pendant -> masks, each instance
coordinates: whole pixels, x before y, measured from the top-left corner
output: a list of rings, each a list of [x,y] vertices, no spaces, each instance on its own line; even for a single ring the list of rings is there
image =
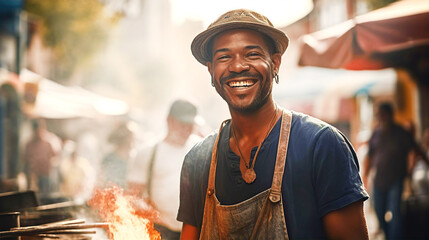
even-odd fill
[[[250,184],[250,183],[254,182],[254,181],[256,178],[256,174],[254,170],[252,169],[246,169],[244,175],[242,175],[242,177],[246,183]]]

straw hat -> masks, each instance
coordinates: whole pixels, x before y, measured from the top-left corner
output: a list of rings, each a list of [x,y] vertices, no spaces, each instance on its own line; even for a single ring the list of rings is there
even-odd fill
[[[228,30],[240,28],[252,29],[260,32],[266,35],[272,39],[276,46],[275,51],[283,54],[288,46],[289,40],[285,33],[280,30],[275,28],[268,18],[256,12],[245,9],[238,9],[227,12],[221,16],[215,21],[204,31],[197,35],[194,39],[191,45],[191,51],[194,56],[201,64],[206,65],[207,62],[211,60],[211,49],[208,49],[210,40],[219,33]]]

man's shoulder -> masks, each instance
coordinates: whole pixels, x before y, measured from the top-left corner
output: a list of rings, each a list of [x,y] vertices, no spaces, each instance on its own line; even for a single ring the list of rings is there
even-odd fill
[[[290,136],[291,142],[293,144],[296,146],[305,147],[303,146],[314,147],[317,145],[324,146],[331,144],[335,144],[340,143],[345,145],[349,145],[349,141],[345,135],[339,130],[335,127],[317,118],[301,113],[293,112],[293,117]]]
[[[393,126],[395,127],[393,129],[401,134],[412,136],[412,135],[411,131],[407,129],[403,126],[397,123],[396,122]]]
[[[132,164],[141,164],[145,165],[150,159],[155,150],[158,149],[160,144],[162,144],[162,141],[160,140],[158,141],[153,141],[141,143],[136,149],[136,155],[133,159]]]
[[[217,130],[211,133],[205,137],[196,142],[194,145],[188,153],[188,157],[195,157],[199,158],[203,156],[211,155],[212,150],[218,134]]]
[[[211,158],[214,144],[216,140],[217,135],[217,131],[210,134],[194,145],[190,151],[186,154],[182,168],[182,181],[187,182],[191,185],[197,184],[199,186],[201,185],[201,181],[205,181],[208,177],[208,173],[210,168]]]
[[[188,138],[186,142],[185,147],[187,150],[187,151],[191,149],[195,144],[199,142],[204,138],[199,135],[193,134],[191,134]]]
[[[299,135],[304,134],[316,134],[324,132],[330,129],[335,129],[333,126],[319,119],[303,113],[297,112],[292,111],[292,131],[299,134]]]

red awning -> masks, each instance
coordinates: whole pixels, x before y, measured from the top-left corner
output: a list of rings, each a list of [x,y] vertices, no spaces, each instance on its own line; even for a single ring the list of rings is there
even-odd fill
[[[387,67],[384,62],[372,58],[373,54],[380,54],[392,52],[429,44],[429,1],[425,0],[403,0],[391,4],[387,6],[356,17],[343,23],[327,29],[303,36],[299,64],[303,66],[315,66],[331,68],[343,68],[356,70],[369,69],[379,69]]]

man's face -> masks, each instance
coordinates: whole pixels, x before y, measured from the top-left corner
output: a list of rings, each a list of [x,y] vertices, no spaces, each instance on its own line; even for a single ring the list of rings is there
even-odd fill
[[[181,122],[175,118],[170,116],[168,116],[167,120],[168,126],[170,133],[175,135],[176,138],[183,139],[184,143],[192,133],[194,128],[194,124],[190,123],[185,123]]]
[[[262,35],[256,31],[245,29],[233,29],[220,34],[214,38],[212,52],[212,61],[207,63],[208,69],[212,77],[216,90],[219,94],[228,104],[230,109],[240,112],[249,113],[258,109],[264,105],[271,97],[274,73],[277,73],[281,62],[281,54],[277,53],[270,55],[268,46]]]

